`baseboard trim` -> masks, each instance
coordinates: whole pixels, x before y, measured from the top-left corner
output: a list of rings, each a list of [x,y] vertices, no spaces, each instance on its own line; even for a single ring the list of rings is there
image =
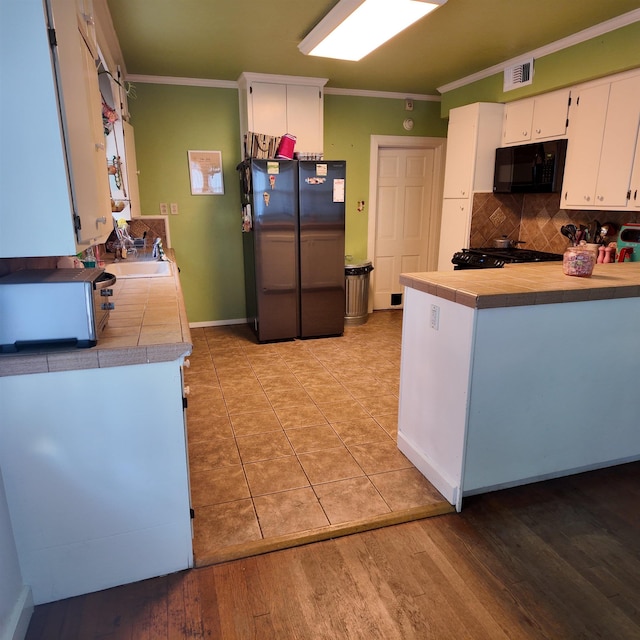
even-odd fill
[[[212,327],[221,326],[247,324],[247,318],[243,318],[239,319],[233,319],[216,321],[194,322],[188,324],[191,329],[196,328]]]
[[[24,585],[16,601],[8,618],[7,624],[0,638],[0,640],[24,640],[27,632],[30,621],[34,608],[32,593],[30,587]]]

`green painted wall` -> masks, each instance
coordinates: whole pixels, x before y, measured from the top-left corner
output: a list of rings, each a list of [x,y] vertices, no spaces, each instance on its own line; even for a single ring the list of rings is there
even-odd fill
[[[638,22],[563,50],[535,60],[534,67],[534,79],[532,84],[506,93],[502,92],[503,84],[503,74],[501,73],[443,94],[441,106],[441,114],[446,117],[451,108],[480,101],[493,102],[508,102],[532,95],[543,93],[638,67],[640,67],[640,22]]]
[[[129,102],[135,136],[142,213],[148,215],[158,215],[160,202],[179,204],[179,216],[168,216],[172,244],[180,268],[187,313],[190,322],[212,322],[245,318],[245,313],[239,190],[235,168],[240,160],[240,140],[238,95],[237,90],[150,84],[136,84],[137,97]],[[413,112],[405,112],[404,100],[327,95],[325,99],[325,157],[347,160],[346,225],[346,253],[357,259],[366,259],[368,206],[361,212],[357,211],[357,200],[368,201],[370,135],[446,136],[446,122],[440,118],[440,102],[415,101]],[[190,150],[218,150],[222,151],[225,189],[224,196],[191,196],[186,152]],[[403,129],[402,122],[410,116],[416,124],[410,134]]]
[[[346,201],[346,216],[345,253],[353,256],[354,261],[364,261],[367,257],[368,214],[370,155],[370,135],[446,137],[447,122],[440,117],[440,102],[415,101],[412,113],[405,111],[404,100],[332,95],[325,95],[324,146],[325,157],[347,160],[348,170]],[[409,117],[414,121],[414,127],[409,134],[403,127],[403,121]],[[356,211],[358,200],[365,200],[365,209],[361,212]]]
[[[168,217],[172,244],[181,272],[181,282],[190,323],[244,317],[244,295],[239,190],[235,167],[240,161],[238,93],[234,90],[150,84],[136,84],[136,98],[129,101],[135,137],[142,214],[159,215],[159,203],[178,203],[180,215]],[[187,155],[187,150],[220,150],[222,154],[225,194],[191,196]]]

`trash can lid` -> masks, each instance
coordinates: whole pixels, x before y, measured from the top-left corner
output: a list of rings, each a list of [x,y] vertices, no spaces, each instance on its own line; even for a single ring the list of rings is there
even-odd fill
[[[371,261],[366,261],[366,262],[350,264],[345,264],[345,271],[346,275],[354,275],[365,274],[371,272],[373,268]]]

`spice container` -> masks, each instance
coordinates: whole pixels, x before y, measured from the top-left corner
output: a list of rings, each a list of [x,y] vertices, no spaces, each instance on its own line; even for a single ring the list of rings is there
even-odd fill
[[[584,245],[569,246],[563,255],[563,271],[565,275],[584,277],[588,277],[592,275],[593,269],[596,262],[596,254],[589,248]]]

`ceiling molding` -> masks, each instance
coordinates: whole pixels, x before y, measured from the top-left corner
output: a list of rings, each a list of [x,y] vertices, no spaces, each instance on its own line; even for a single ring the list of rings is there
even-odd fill
[[[416,94],[406,93],[391,92],[368,90],[346,89],[339,88],[325,87],[324,93],[331,95],[339,95],[376,98],[399,99],[403,100],[409,98],[413,100],[440,102],[442,97],[435,95]]]
[[[218,80],[197,78],[189,78],[162,76],[144,75],[133,75],[127,75],[126,80],[131,83],[162,84],[168,85],[191,86],[217,88],[237,89],[239,84],[235,81]]]
[[[232,81],[196,78],[189,78],[132,74],[125,77],[128,82],[146,84],[158,84],[182,86],[192,86],[214,88],[238,89],[240,84],[236,81]],[[418,94],[389,92],[368,90],[347,89],[324,87],[324,94],[375,98],[398,99],[404,100],[408,98],[418,101],[426,101],[441,102],[441,96]],[[243,74],[254,80],[263,79],[267,77],[285,79],[298,78],[294,76],[271,76],[255,74]],[[325,79],[311,78],[309,80],[320,81]]]
[[[441,94],[454,90],[475,82],[503,72],[506,68],[531,58],[540,58],[573,46],[602,35],[640,21],[640,9],[636,9],[596,25],[544,46],[483,70],[437,88]]]

